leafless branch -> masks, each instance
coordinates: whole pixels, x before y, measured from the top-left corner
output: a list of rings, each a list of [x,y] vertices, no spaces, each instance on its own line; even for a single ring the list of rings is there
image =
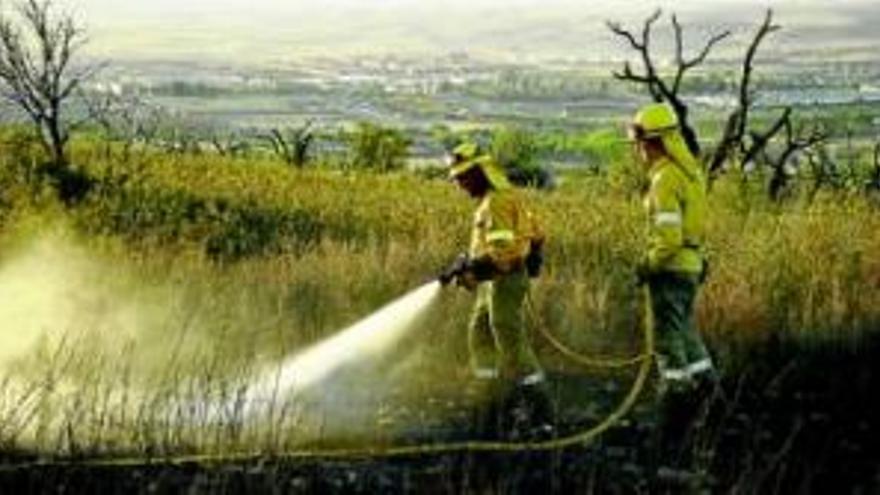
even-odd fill
[[[723,134],[709,163],[709,168],[710,177],[716,177],[733,151],[738,150],[744,155],[743,164],[748,163],[760,154],[763,148],[776,132],[782,129],[785,120],[789,119],[790,109],[787,109],[776,123],[770,128],[772,132],[759,135],[757,140],[753,139],[751,148],[747,148],[745,141],[753,99],[751,87],[751,80],[754,67],[754,59],[761,44],[767,35],[779,30],[781,26],[773,24],[773,10],[768,8],[764,20],[752,39],[744,57],[738,91],[737,107],[730,114]]]
[[[269,135],[264,136],[271,144],[276,155],[282,159],[286,164],[298,167],[303,167],[309,159],[309,151],[314,139],[314,135],[311,129],[313,122],[310,120],[301,126],[282,130],[275,128],[271,130]]]
[[[218,154],[224,156],[234,157],[246,152],[249,148],[248,142],[237,132],[227,132],[225,133],[215,133],[210,136],[211,143]]]
[[[683,29],[676,16],[672,15],[672,25],[675,33],[676,47],[676,68],[670,84],[658,73],[651,52],[651,36],[653,26],[662,15],[662,11],[658,10],[645,20],[642,28],[641,39],[618,23],[608,21],[607,26],[612,32],[625,39],[640,56],[643,68],[643,73],[635,73],[629,62],[625,63],[622,70],[613,73],[615,79],[632,82],[646,86],[653,99],[658,102],[667,101],[672,107],[680,120],[683,136],[689,148],[695,155],[699,155],[700,148],[696,133],[689,121],[688,115],[689,111],[687,104],[682,100],[679,94],[682,81],[686,72],[705,62],[713,47],[730,35],[729,31],[713,35],[693,58],[687,59],[684,54],[684,44]]]
[[[765,132],[761,133],[754,131],[749,132],[751,144],[744,153],[742,163],[745,165],[754,162],[758,155],[763,152],[767,145],[775,135],[790,125],[792,107],[786,107],[778,119]]]
[[[656,102],[662,101],[664,90],[662,81],[658,76],[650,52],[651,32],[653,26],[662,14],[662,10],[658,9],[646,19],[642,27],[641,40],[637,40],[635,35],[624,28],[620,23],[609,21],[605,23],[611,31],[627,40],[632,48],[638,52],[641,58],[645,74],[640,76],[633,72],[629,63],[625,64],[623,72],[613,74],[618,79],[631,81],[648,85],[649,91]]]
[[[873,161],[875,174],[880,178],[880,140],[875,145],[873,149]]]
[[[4,97],[19,107],[33,124],[41,139],[41,143],[52,159],[53,168],[60,170],[67,167],[66,144],[76,123],[67,120],[63,114],[68,99],[80,88],[81,84],[100,70],[101,66],[87,67],[75,72],[70,67],[76,54],[86,40],[84,31],[77,25],[71,16],[58,11],[53,0],[20,0],[12,11],[0,11],[0,81]]]
[[[785,147],[779,159],[779,163],[785,163],[794,153],[811,148],[825,141],[828,137],[824,128],[818,125],[802,126],[796,132],[793,124],[789,118],[785,123]]]
[[[786,167],[791,157],[797,153],[811,148],[824,142],[827,138],[827,133],[822,126],[815,124],[811,126],[802,126],[796,130],[791,118],[791,112],[788,108],[781,120],[781,129],[785,138],[784,148],[777,158],[771,163],[773,174],[769,186],[769,194],[772,199],[778,199],[780,194],[787,184],[789,176]],[[777,134],[781,131],[777,131],[773,134]]]
[[[739,87],[739,108],[742,114],[739,120],[739,127],[737,130],[737,135],[740,139],[744,136],[746,127],[748,122],[748,113],[753,102],[751,92],[751,80],[754,64],[754,59],[758,49],[766,36],[781,29],[781,26],[773,24],[773,13],[772,9],[768,9],[765,15],[765,19],[750,44],[743,62],[742,75]]]
[[[867,189],[872,190],[880,190],[880,140],[873,146],[873,169],[869,180],[867,185]]]
[[[672,22],[675,33],[677,73],[674,80],[672,92],[677,95],[684,75],[687,71],[703,63],[706,59],[714,46],[731,35],[730,30],[713,35],[706,43],[701,51],[693,58],[686,60],[684,57],[684,50],[683,29],[678,20],[676,15],[672,15]]]

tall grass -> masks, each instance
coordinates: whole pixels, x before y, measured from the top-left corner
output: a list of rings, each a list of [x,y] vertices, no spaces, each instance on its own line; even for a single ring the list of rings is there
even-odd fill
[[[67,453],[274,450],[321,437],[331,426],[305,420],[280,399],[278,424],[248,430],[240,424],[235,398],[243,394],[242,378],[329,334],[425,281],[465,246],[473,204],[449,183],[398,173],[382,175],[332,170],[295,170],[276,162],[203,155],[169,155],[143,150],[124,161],[91,142],[76,143],[72,155],[96,184],[87,200],[72,208],[57,206],[47,188],[27,178],[36,159],[5,141],[1,162],[0,221],[4,222],[0,267],[14,266],[40,242],[52,245],[50,260],[75,271],[60,271],[54,283],[79,296],[77,312],[59,315],[54,327],[29,329],[55,336],[33,343],[34,352],[17,358],[3,392],[1,441],[5,447]],[[732,180],[720,180],[712,194],[708,243],[714,270],[698,304],[698,323],[730,370],[741,364],[736,349],[745,342],[793,337],[819,342],[854,343],[880,323],[880,221],[876,208],[860,196],[834,192],[774,205]],[[547,269],[533,291],[536,309],[532,324],[544,324],[569,345],[589,352],[626,354],[635,347],[639,300],[631,270],[641,251],[644,221],[639,198],[615,188],[601,177],[571,179],[552,192],[524,192],[545,222],[549,236]],[[370,405],[415,392],[396,389],[390,378],[418,370],[425,382],[465,373],[464,327],[471,297],[451,291],[445,295],[441,311],[413,336],[415,351],[391,368],[369,376],[387,390]],[[228,420],[209,424],[194,405],[219,398],[232,405]],[[564,360],[541,346],[543,361],[551,368],[566,368]],[[45,241],[47,225],[62,227]],[[191,414],[204,421],[173,421]]]

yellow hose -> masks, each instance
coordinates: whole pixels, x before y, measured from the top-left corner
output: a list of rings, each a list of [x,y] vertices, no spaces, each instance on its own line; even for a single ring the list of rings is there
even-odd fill
[[[576,363],[588,367],[613,369],[633,366],[645,360],[649,360],[653,351],[653,347],[650,353],[642,353],[634,357],[611,359],[613,358],[600,358],[592,356],[587,356],[571,349],[550,333],[547,327],[543,322],[535,308],[531,297],[527,297],[526,303],[535,322],[542,336],[547,339],[554,348],[569,359]]]

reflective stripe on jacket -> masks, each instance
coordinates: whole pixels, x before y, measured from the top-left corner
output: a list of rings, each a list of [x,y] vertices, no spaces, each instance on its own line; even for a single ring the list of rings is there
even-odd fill
[[[529,252],[533,241],[543,241],[544,235],[539,222],[533,213],[526,208],[520,195],[512,188],[502,190],[490,190],[482,200],[475,213],[471,238],[470,253],[471,258],[489,258],[499,272],[504,273],[520,268]]]
[[[649,216],[647,261],[649,270],[653,272],[669,272],[691,274],[697,275],[701,272],[703,263],[701,250],[705,236],[706,202],[706,182],[701,172],[694,175],[685,172],[680,166],[668,159],[664,158],[657,162],[649,172],[651,185],[645,198],[645,206]]]

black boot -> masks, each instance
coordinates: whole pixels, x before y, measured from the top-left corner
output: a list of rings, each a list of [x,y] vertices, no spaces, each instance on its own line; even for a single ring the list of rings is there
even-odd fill
[[[556,437],[556,419],[555,408],[545,382],[533,384],[518,384],[513,387],[504,404],[501,426],[505,437],[512,441],[540,441]]]
[[[705,462],[699,451],[700,447],[699,436],[705,427],[708,410],[717,392],[717,381],[709,380],[702,383],[695,379],[689,386],[668,390],[659,404],[657,445],[658,477],[667,478],[667,481],[696,478]]]
[[[502,439],[504,435],[504,419],[509,386],[502,381],[497,379],[491,380],[480,380],[478,386],[479,390],[472,392],[471,407],[475,439],[489,441]]]

